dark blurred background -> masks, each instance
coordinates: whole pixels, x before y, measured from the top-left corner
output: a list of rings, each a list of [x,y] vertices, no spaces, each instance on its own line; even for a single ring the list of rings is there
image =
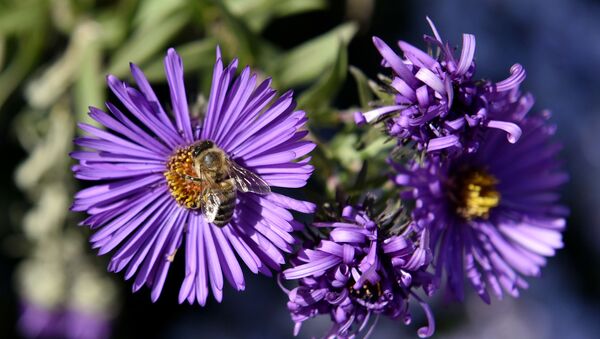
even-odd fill
[[[176,261],[160,300],[152,304],[146,288],[133,295],[121,275],[105,274],[106,258],[95,258],[84,242],[90,232],[75,225],[82,215],[57,216],[58,229],[50,231],[39,225],[48,209],[65,207],[53,199],[52,189],[39,189],[58,182],[59,195],[72,193],[74,184],[68,173],[67,145],[64,162],[50,168],[40,154],[62,149],[41,147],[53,142],[47,134],[60,133],[51,123],[61,118],[68,133],[74,133],[74,119],[83,119],[87,104],[100,105],[109,96],[101,82],[107,71],[126,77],[128,60],[154,72],[160,98],[168,97],[158,65],[168,46],[182,46],[185,65],[191,64],[186,81],[190,93],[207,89],[204,79],[210,73],[215,41],[219,42],[227,56],[240,55],[242,64],[249,63],[275,77],[284,71],[266,61],[260,48],[284,53],[349,21],[357,23],[348,35],[348,62],[373,79],[381,70],[378,55],[370,40],[374,34],[391,44],[400,38],[423,48],[422,35],[431,32],[424,18],[429,15],[445,40],[460,46],[462,32],[475,33],[477,74],[497,81],[505,78],[512,63],[521,62],[529,74],[522,87],[536,95],[535,110],[550,108],[564,147],[563,158],[572,178],[564,191],[564,201],[571,209],[564,249],[550,259],[540,279],[527,279],[531,286],[517,299],[494,301],[488,307],[472,295],[464,305],[433,302],[437,325],[436,338],[595,338],[600,332],[600,178],[600,149],[600,83],[600,0],[534,0],[372,1],[368,0],[281,2],[295,10],[274,9],[273,1],[249,1],[259,6],[249,11],[240,0],[195,5],[181,25],[167,20],[182,13],[180,7],[131,1],[18,1],[0,0],[0,143],[2,158],[0,169],[0,338],[19,337],[17,324],[23,305],[54,294],[46,285],[53,284],[70,290],[89,286],[86,281],[103,281],[88,301],[98,297],[104,304],[100,309],[112,315],[112,338],[175,338],[208,337],[231,338],[291,338],[293,325],[285,307],[286,297],[271,279],[246,274],[246,292],[238,293],[226,288],[222,304],[210,300],[205,308],[177,304],[177,296],[184,269],[182,260]],[[416,337],[416,330],[425,320],[417,308],[412,326],[381,320],[372,338]],[[359,104],[354,80],[347,75],[329,109],[351,110]],[[316,83],[319,70],[314,77],[299,78],[281,76],[279,89],[294,88],[301,92]],[[299,337],[319,336],[328,325],[328,318],[307,322]],[[62,274],[76,274],[82,270],[92,272],[79,285],[51,280]],[[153,36],[148,26],[157,15],[165,36]],[[332,63],[336,54],[321,48],[337,49],[334,43],[314,50]],[[68,268],[58,267],[47,253],[57,252]],[[59,168],[67,175],[38,174],[42,169]],[[274,13],[258,20],[263,5]],[[161,42],[137,41],[146,34]],[[247,31],[234,28],[239,22],[248,24]],[[65,292],[46,302],[58,304]],[[64,239],[77,245],[65,251]],[[46,245],[47,239],[57,239],[58,245]],[[62,111],[73,112],[68,119],[61,115]],[[70,299],[68,305],[86,306]],[[69,261],[85,257],[84,264]],[[23,8],[17,18],[13,8]],[[102,43],[86,43],[88,38]],[[134,46],[123,52],[123,45]],[[168,11],[162,19],[157,13]],[[98,29],[109,31],[94,35]]]

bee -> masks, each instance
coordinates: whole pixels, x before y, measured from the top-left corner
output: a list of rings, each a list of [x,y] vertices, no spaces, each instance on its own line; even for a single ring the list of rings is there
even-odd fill
[[[264,180],[254,173],[242,167],[230,159],[228,155],[211,141],[205,140],[199,142],[193,146],[192,153],[193,168],[196,176],[185,175],[186,179],[201,185],[201,193],[198,197],[198,203],[207,221],[221,227],[229,223],[235,210],[237,195],[237,191],[248,192],[264,195],[271,193],[270,187]]]

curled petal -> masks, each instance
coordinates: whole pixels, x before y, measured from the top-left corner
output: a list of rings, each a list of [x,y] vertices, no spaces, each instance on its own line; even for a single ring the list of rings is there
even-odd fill
[[[491,120],[487,123],[487,127],[501,129],[507,132],[507,138],[510,143],[516,143],[521,136],[522,132],[521,128],[516,124],[504,121]]]
[[[506,79],[497,83],[496,84],[496,90],[500,92],[510,90],[518,86],[525,80],[526,76],[526,72],[522,65],[518,64],[514,64],[510,70],[511,75]]]
[[[418,332],[417,332],[420,338],[427,338],[431,336],[432,336],[435,331],[435,319],[432,311],[428,304],[427,304],[413,294],[418,300],[419,303],[425,313],[426,316],[428,321],[428,325],[423,327],[419,328]]]

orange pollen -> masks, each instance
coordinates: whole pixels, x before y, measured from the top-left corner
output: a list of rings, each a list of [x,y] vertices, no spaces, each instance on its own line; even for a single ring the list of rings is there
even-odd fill
[[[202,186],[198,183],[185,178],[185,174],[196,178],[196,173],[193,167],[192,147],[187,147],[178,150],[171,156],[167,163],[167,170],[164,174],[171,194],[178,204],[189,209],[198,209],[200,206],[199,202],[202,189]]]

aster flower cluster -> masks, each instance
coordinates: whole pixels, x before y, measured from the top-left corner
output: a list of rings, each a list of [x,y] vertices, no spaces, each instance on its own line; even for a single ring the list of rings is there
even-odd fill
[[[298,335],[302,322],[318,315],[330,315],[333,325],[326,336],[353,337],[368,327],[366,337],[370,333],[379,315],[402,321],[408,325],[412,320],[408,308],[409,298],[420,302],[430,322],[428,326],[421,328],[418,333],[422,336],[430,336],[434,329],[434,321],[430,309],[415,293],[415,289],[422,288],[430,295],[435,290],[433,276],[425,271],[431,260],[427,231],[413,229],[409,227],[401,234],[385,237],[378,224],[370,218],[366,210],[345,205],[340,221],[313,223],[314,227],[331,229],[328,238],[321,240],[316,247],[302,249],[298,254],[295,267],[283,271],[283,278],[290,280],[298,280],[298,286],[291,290],[284,289],[289,297],[288,307],[296,324],[294,333]]]
[[[449,44],[443,41],[432,21],[428,19],[434,36],[424,36],[430,50],[436,49],[435,55],[431,55],[404,41],[397,42],[404,57],[399,56],[381,39],[373,36],[373,43],[383,58],[382,64],[393,71],[389,89],[393,96],[394,105],[380,107],[356,115],[357,123],[384,121],[388,133],[402,142],[412,141],[417,143],[418,148],[431,152],[444,150],[453,151],[466,149],[471,152],[477,151],[480,131],[490,128],[504,130],[510,143],[515,143],[519,138],[521,131],[518,125],[514,123],[513,117],[521,117],[533,106],[533,100],[530,94],[521,94],[519,86],[525,78],[525,71],[520,64],[512,65],[509,78],[496,83],[483,79],[474,79],[475,69],[474,59],[476,43],[475,36],[471,34],[463,34],[462,49],[458,58],[454,54]]]
[[[548,122],[550,112],[528,114],[534,102],[532,94],[522,94],[519,86],[526,76],[523,67],[517,64],[511,68],[511,77],[496,84],[486,80],[473,80],[475,38],[468,34],[463,35],[463,46],[460,58],[456,61],[448,44],[443,42],[433,23],[429,21],[435,37],[426,36],[425,40],[439,48],[436,59],[402,41],[398,44],[406,57],[400,60],[381,40],[374,38],[375,46],[382,55],[384,65],[392,67],[395,76],[391,84],[398,106],[378,108],[363,115],[368,122],[387,113],[382,119],[390,136],[397,138],[401,148],[409,139],[422,151],[421,155],[407,161],[390,157],[389,161],[396,173],[394,181],[401,191],[401,200],[415,202],[411,214],[414,223],[430,231],[430,243],[434,256],[433,265],[437,278],[447,280],[447,295],[459,300],[464,298],[463,288],[465,276],[483,301],[490,302],[489,292],[500,298],[506,293],[516,297],[520,288],[527,288],[524,276],[538,276],[546,258],[562,247],[561,232],[564,228],[567,209],[559,203],[559,188],[568,178],[557,158],[561,146],[552,140],[556,128]],[[405,86],[412,82],[415,95]]]
[[[567,209],[559,203],[559,190],[568,178],[557,158],[561,147],[554,139],[555,127],[548,122],[549,112],[530,114],[534,97],[519,88],[526,76],[522,65],[514,65],[508,78],[499,82],[475,78],[475,36],[465,33],[459,58],[429,20],[434,36],[424,36],[430,52],[423,51],[403,41],[398,42],[402,57],[376,36],[372,39],[385,67],[391,69],[391,80],[383,85],[394,103],[354,115],[358,125],[382,123],[385,137],[395,139],[395,149],[387,157],[392,184],[359,194],[362,204],[342,203],[339,213],[315,220],[307,226],[296,220],[297,213],[313,214],[319,205],[285,195],[305,186],[313,171],[309,154],[316,146],[305,127],[309,114],[297,109],[291,91],[278,97],[269,79],[262,81],[247,67],[239,72],[237,59],[226,67],[218,47],[208,102],[202,117],[191,117],[184,84],[182,60],[172,48],[167,53],[164,66],[170,93],[170,108],[160,101],[139,67],[130,65],[137,89],[110,75],[107,83],[122,107],[107,102],[107,111],[90,107],[90,116],[105,129],[85,124],[78,125],[88,134],[75,140],[81,148],[70,155],[79,162],[73,168],[76,177],[92,184],[75,195],[72,209],[90,215],[81,223],[95,231],[90,240],[100,255],[113,251],[108,270],[125,273],[125,279],[134,278],[133,291],[149,286],[153,302],[159,298],[172,262],[183,255],[185,273],[178,300],[205,305],[210,293],[221,302],[225,280],[237,291],[246,289],[240,261],[252,272],[269,276],[276,271],[279,284],[288,297],[287,307],[298,334],[304,322],[318,316],[330,317],[332,325],[324,337],[353,338],[360,334],[370,335],[379,316],[411,324],[410,302],[420,305],[429,323],[416,331],[421,338],[434,334],[435,320],[426,299],[442,288],[448,296],[463,300],[465,280],[485,302],[508,295],[518,297],[519,290],[527,287],[526,277],[538,276],[548,257],[561,247]]]

